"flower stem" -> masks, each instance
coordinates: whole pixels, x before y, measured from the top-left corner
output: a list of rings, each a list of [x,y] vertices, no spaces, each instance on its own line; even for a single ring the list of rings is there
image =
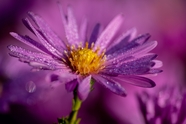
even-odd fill
[[[73,103],[72,110],[70,114],[68,120],[69,118],[69,124],[79,124],[80,120],[80,118],[77,118],[77,115],[82,103],[82,102],[78,97],[76,88],[73,92],[74,98],[73,99]]]
[[[74,89],[73,93],[74,97],[73,98],[72,110],[69,116],[66,117],[58,118],[58,124],[79,124],[81,119],[79,118],[77,118],[78,112],[81,106],[82,102],[79,98],[78,95],[77,90],[78,86]],[[93,89],[94,81],[95,80],[91,79],[90,84],[91,84],[90,89],[91,92]]]

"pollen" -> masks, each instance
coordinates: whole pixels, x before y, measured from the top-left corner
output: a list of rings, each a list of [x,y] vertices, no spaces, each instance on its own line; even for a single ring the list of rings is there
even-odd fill
[[[104,63],[106,59],[105,52],[104,50],[102,53],[99,53],[99,47],[95,50],[93,50],[94,44],[95,43],[92,43],[90,48],[87,46],[89,46],[87,41],[84,48],[83,46],[82,48],[82,44],[79,44],[77,48],[74,46],[69,47],[69,50],[67,51],[65,51],[65,53],[67,57],[69,62],[70,62],[70,66],[74,72],[75,71],[77,73],[82,75],[86,75],[94,73],[98,73],[100,70],[104,68]]]

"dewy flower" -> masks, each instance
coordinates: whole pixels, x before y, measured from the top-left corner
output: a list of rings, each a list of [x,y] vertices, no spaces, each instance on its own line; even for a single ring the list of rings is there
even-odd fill
[[[10,34],[17,39],[26,44],[38,50],[40,52],[35,52],[16,46],[12,45],[8,46],[11,55],[15,57],[19,58],[20,61],[28,63],[35,69],[40,70],[58,70],[59,76],[63,74],[69,74],[69,79],[65,85],[67,90],[68,91],[72,91],[77,88],[79,98],[82,100],[86,99],[90,90],[92,80],[101,84],[115,93],[122,96],[127,96],[124,88],[119,84],[125,82],[130,83],[134,85],[145,87],[154,87],[155,83],[151,80],[142,76],[148,74],[155,74],[161,72],[159,68],[161,65],[161,61],[154,60],[158,55],[151,53],[147,53],[151,50],[156,47],[157,43],[156,41],[146,42],[150,38],[150,34],[145,34],[134,38],[136,31],[135,29],[132,29],[126,33],[121,34],[119,38],[115,39],[114,38],[123,21],[123,15],[121,14],[117,15],[100,34],[100,24],[97,24],[93,30],[89,40],[85,40],[86,34],[87,22],[83,21],[82,25],[78,26],[74,17],[72,9],[68,6],[67,15],[63,14],[61,6],[60,8],[61,15],[64,28],[66,36],[66,40],[61,40],[50,28],[44,21],[41,17],[31,12],[28,13],[31,21],[27,18],[22,21],[28,29],[38,38],[40,42],[35,41],[28,36],[19,35],[19,34],[11,32]]]
[[[140,108],[142,115],[144,118],[144,124],[186,124],[186,106],[185,108],[186,100],[186,92],[182,89],[177,86],[166,86],[161,89],[153,94],[147,93],[148,92],[143,92],[143,94],[138,95],[138,99]]]

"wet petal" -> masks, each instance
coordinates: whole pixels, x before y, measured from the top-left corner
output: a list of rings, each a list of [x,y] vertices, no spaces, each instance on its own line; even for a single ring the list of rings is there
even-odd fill
[[[83,43],[84,45],[85,41],[87,41],[86,36],[87,32],[86,34],[87,30],[87,19],[83,19],[83,21],[81,25],[80,26],[79,34],[80,38],[80,41],[84,42]]]
[[[118,52],[120,53],[115,53],[111,55],[108,55],[107,59],[109,60],[107,61],[112,61],[114,60],[127,58],[131,56],[136,57],[141,56],[147,53],[153,49],[157,46],[157,41],[150,41],[152,42],[147,42],[139,46],[132,49],[130,49],[126,51],[125,50],[123,51]]]
[[[130,42],[123,45],[126,45],[122,47],[119,46],[121,45],[118,45],[120,49],[116,49],[118,48],[115,46],[112,48],[112,52],[107,53],[109,57],[109,58],[113,58],[119,55],[121,55],[125,53],[127,53],[134,49],[138,49],[139,48],[144,45],[144,46],[147,46],[143,44],[145,44],[146,43],[146,44],[150,44],[149,42],[147,43],[145,42],[150,38],[150,35],[148,34],[144,34],[140,36],[139,36]],[[114,48],[115,47],[117,48]]]
[[[64,55],[59,51],[46,40],[36,28],[32,25],[30,21],[26,18],[26,19],[22,21],[31,27],[30,28],[34,31],[34,33],[40,41],[42,44],[42,46],[43,44],[48,51],[49,51],[55,56],[59,58],[60,58]]]
[[[111,40],[116,33],[120,27],[123,21],[123,16],[124,15],[120,14],[114,18],[109,24],[106,28],[98,38],[95,44],[95,48],[99,46],[100,48],[100,52],[106,48],[111,41]]]
[[[152,60],[158,56],[155,54],[150,54],[145,56],[144,57],[131,59],[127,60],[119,60],[117,61],[116,59],[116,62],[106,66],[102,71],[103,73],[111,75],[115,74],[120,75],[120,74],[125,75],[140,75],[148,73],[149,71],[155,64]]]
[[[37,15],[32,12],[30,12],[28,13],[30,17],[35,23],[39,28],[41,31],[43,35],[47,39],[50,44],[62,52],[63,52],[63,49],[66,48],[64,43],[63,42],[51,29],[43,19]]]
[[[9,55],[16,57],[20,59],[20,61],[28,63],[31,63],[29,64],[35,67],[37,67],[41,69],[50,69],[54,70],[52,69],[63,68],[64,66],[64,65],[59,63],[52,58],[51,56],[44,54],[36,52],[33,52],[17,46],[12,45],[8,46],[8,47],[10,51]]]
[[[59,3],[59,7],[61,14],[62,21],[65,29],[66,37],[68,41],[68,42],[71,46],[72,44],[77,45],[79,42],[79,38],[78,29],[75,17],[74,16],[72,9],[68,6],[67,10],[67,14],[66,18],[65,16],[62,9],[61,5]]]
[[[85,78],[80,82],[79,81],[78,90],[78,96],[80,100],[85,100],[87,98],[91,88],[90,82],[91,80],[91,75],[89,75],[89,76]]]
[[[159,69],[151,69],[146,73],[149,74],[155,74],[163,72],[163,70]]]
[[[9,34],[18,40],[32,47],[33,48],[42,52],[44,52],[52,55],[43,45],[36,41],[32,39],[28,36],[23,36],[19,34],[13,32],[9,32],[11,33]]]
[[[120,59],[119,57],[112,60],[106,62],[106,68],[110,68],[111,65],[111,69],[112,68],[118,67],[124,64],[130,63],[131,64],[136,64],[134,63],[139,64],[145,62],[149,62],[153,61],[151,62],[156,63],[156,61],[152,59],[155,59],[157,56],[157,54],[151,53],[147,53],[149,54],[141,55],[140,55],[136,57],[130,56],[126,58],[121,57]]]
[[[28,62],[29,64],[29,65],[33,67],[32,70],[32,71],[47,70],[52,70],[63,69],[65,71],[69,71],[69,69],[67,69],[67,67],[63,65],[57,65],[53,63],[50,62],[50,60],[45,61],[41,61],[43,59],[41,58],[37,58],[35,59],[40,59],[40,61],[36,60],[34,61],[29,62],[28,61],[24,59],[20,59],[20,61],[24,62]]]
[[[130,41],[131,43],[131,41],[135,36],[137,31],[136,28],[131,28],[133,29],[129,30],[125,33],[124,33],[117,39],[108,46],[109,47],[107,52],[105,53],[107,54],[111,54],[118,50],[126,47],[129,43]]]
[[[143,67],[140,66],[136,67],[132,68],[134,67],[122,67],[114,69],[105,69],[103,73],[102,71],[102,74],[113,75],[143,75],[148,73],[150,69],[147,67]]]
[[[118,95],[125,96],[126,96],[126,92],[124,88],[118,83],[116,82],[118,81],[112,80],[112,77],[106,76],[102,77],[104,76],[98,75],[93,75],[93,78],[98,82],[103,85],[114,93]]]
[[[125,75],[118,75],[118,76],[113,78],[113,80],[115,80],[121,83],[129,83],[133,85],[142,87],[149,88],[156,86],[155,82],[145,77],[137,76],[131,75],[133,76]]]

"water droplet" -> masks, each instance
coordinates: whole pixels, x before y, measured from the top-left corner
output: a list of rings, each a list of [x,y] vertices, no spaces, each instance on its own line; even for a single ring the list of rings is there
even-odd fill
[[[34,82],[32,81],[30,81],[26,83],[26,90],[30,93],[32,93],[36,91],[36,86]]]

